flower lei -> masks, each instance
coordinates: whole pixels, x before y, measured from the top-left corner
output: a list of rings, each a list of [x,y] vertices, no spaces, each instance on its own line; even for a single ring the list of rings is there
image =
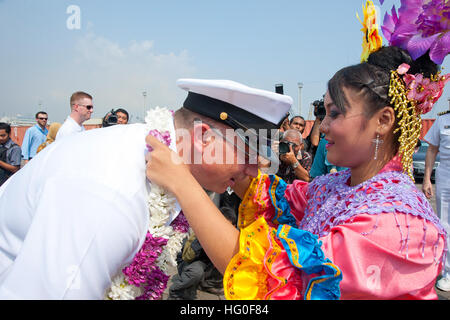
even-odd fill
[[[181,211],[174,221],[169,224],[171,216],[176,214],[176,198],[159,186],[152,184],[148,199],[148,205],[150,217],[148,230],[144,244],[128,266],[124,268],[112,281],[111,287],[107,290],[105,298],[109,300],[156,300],[161,298],[170,277],[168,273],[168,266],[177,267],[176,256],[182,247],[182,243],[189,230],[189,224]],[[169,147],[171,141],[169,129],[173,118],[173,112],[164,108],[155,107],[155,109],[148,111],[145,121],[150,133]],[[147,146],[150,152],[152,147]]]

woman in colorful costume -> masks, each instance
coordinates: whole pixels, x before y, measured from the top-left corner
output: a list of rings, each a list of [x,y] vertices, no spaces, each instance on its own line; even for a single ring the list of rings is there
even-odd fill
[[[414,61],[406,50],[392,46],[371,50],[366,62],[339,70],[329,82],[325,102],[327,114],[320,128],[327,140],[328,159],[331,163],[351,169],[320,177],[309,183],[298,181],[288,185],[278,177],[259,174],[256,178],[242,181],[233,188],[244,197],[239,211],[238,232],[218,218],[220,214],[182,164],[167,166],[171,156],[168,150],[153,137],[148,137],[147,141],[154,149],[147,165],[147,177],[175,193],[188,220],[211,259],[224,274],[224,288],[227,299],[437,299],[434,285],[447,251],[446,233],[425,197],[415,186],[411,172],[412,154],[420,133],[420,115],[429,111],[429,105],[437,101],[449,76],[440,76],[437,65],[430,60],[427,54]],[[217,238],[230,240],[221,244],[220,250],[213,244]]]

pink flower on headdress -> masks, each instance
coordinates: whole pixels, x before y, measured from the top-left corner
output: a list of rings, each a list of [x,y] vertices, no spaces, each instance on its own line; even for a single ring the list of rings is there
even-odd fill
[[[417,74],[416,76],[406,77],[405,81],[408,87],[408,91],[407,98],[410,100],[415,100],[418,104],[419,109],[421,112],[423,114],[431,111],[432,106],[431,101],[427,98],[431,93],[435,91],[436,87],[432,85],[430,78],[424,78],[422,74]]]
[[[412,75],[408,75],[410,76],[404,78],[406,84],[409,90],[408,95],[407,94],[408,99],[413,99],[417,101],[423,101],[426,96],[428,93],[428,89],[430,85],[431,81],[429,78],[424,78],[423,74],[418,74],[414,76]]]
[[[402,64],[398,67],[397,72],[398,74],[402,75],[406,74],[409,69],[410,69],[410,65],[409,65],[405,63]]]
[[[407,90],[407,98],[410,100],[415,100],[417,105],[418,112],[422,114],[428,113],[432,108],[434,104],[438,101],[442,94],[446,83],[450,80],[450,74],[438,77],[435,81],[429,78],[424,77],[423,74],[416,74],[416,75],[401,73],[399,71],[399,69],[402,73],[405,69],[402,64],[397,71],[399,74],[404,74],[403,79],[405,82]]]

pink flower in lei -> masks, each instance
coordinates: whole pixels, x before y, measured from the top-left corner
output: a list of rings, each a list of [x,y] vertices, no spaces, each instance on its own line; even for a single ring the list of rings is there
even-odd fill
[[[135,299],[137,300],[159,300],[167,287],[169,276],[164,273],[156,264],[157,259],[161,253],[168,240],[161,237],[153,237],[148,231],[144,244],[134,258],[132,263],[122,271],[129,283],[137,287],[141,287],[144,289],[144,293],[140,296]],[[189,230],[189,225],[182,211],[181,211],[175,220],[170,224],[177,232],[187,233]]]
[[[404,63],[397,68],[397,73],[404,76],[403,77],[408,92],[406,97],[410,100],[415,100],[417,104],[417,111],[422,114],[428,113],[432,108],[434,104],[438,101],[442,94],[446,83],[450,80],[450,73],[443,76],[437,75],[435,80],[427,78],[420,74],[413,75],[407,73],[410,67],[408,64]]]
[[[174,221],[173,221],[171,225],[174,229],[175,230],[179,232],[186,233],[188,232],[190,227],[188,222],[182,211],[181,211]]]
[[[167,283],[170,277],[167,275],[158,268],[156,268],[152,273],[146,285],[144,286],[145,292],[142,296],[137,297],[136,300],[157,300],[161,297],[167,286]]]
[[[170,132],[169,131],[159,132],[158,130],[152,129],[154,130],[150,130],[149,135],[151,135],[153,136],[163,143],[168,146],[170,146],[171,142]],[[151,146],[147,145],[147,147],[150,152],[154,150],[153,149]]]
[[[123,269],[122,271],[125,276],[128,283],[137,287],[141,287],[144,289],[144,293],[135,299],[138,300],[159,300],[166,289],[169,278],[156,264],[157,259],[161,253],[168,240],[161,237],[154,237],[148,232],[144,243],[140,250],[135,256],[131,264]],[[177,232],[187,233],[189,230],[189,225],[182,211],[180,212],[176,219],[170,224]]]
[[[162,247],[167,244],[167,239],[161,238],[155,238],[148,232],[146,236],[146,239],[141,249],[135,256],[131,264],[122,270],[126,276],[129,283],[139,287],[146,284],[153,271],[155,271],[157,267],[155,265],[156,260],[162,251]]]

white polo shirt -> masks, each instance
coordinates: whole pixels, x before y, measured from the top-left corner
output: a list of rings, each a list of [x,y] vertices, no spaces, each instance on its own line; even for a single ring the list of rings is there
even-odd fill
[[[55,140],[62,139],[60,138],[65,137],[74,133],[77,133],[85,131],[85,129],[83,125],[80,126],[73,118],[69,115],[66,119],[63,124],[58,131],[57,135]]]

